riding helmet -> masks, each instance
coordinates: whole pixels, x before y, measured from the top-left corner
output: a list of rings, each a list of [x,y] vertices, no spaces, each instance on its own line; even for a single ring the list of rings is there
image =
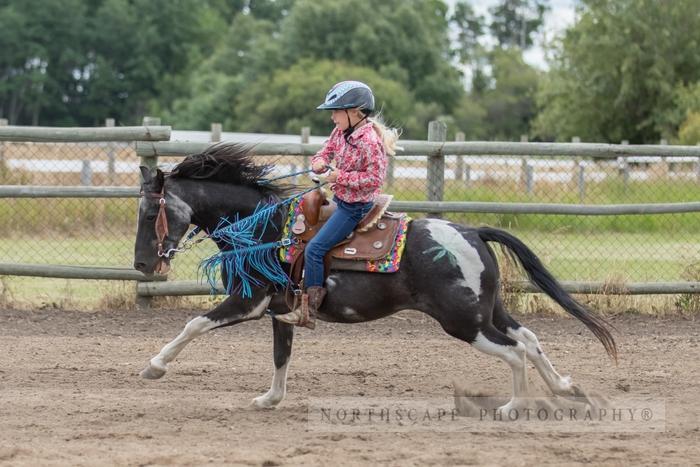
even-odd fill
[[[364,83],[357,81],[343,81],[336,84],[329,90],[323,103],[316,108],[320,110],[340,110],[345,109],[358,108],[366,114],[371,113],[374,109],[375,105],[375,101],[373,93],[370,87]]]

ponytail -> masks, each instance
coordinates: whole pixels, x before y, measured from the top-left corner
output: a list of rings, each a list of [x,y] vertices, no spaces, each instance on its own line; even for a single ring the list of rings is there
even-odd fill
[[[385,124],[380,114],[378,114],[373,117],[368,118],[368,121],[372,124],[375,131],[382,141],[386,153],[392,156],[395,155],[396,149],[402,149],[396,145],[402,132],[402,129],[389,127]]]

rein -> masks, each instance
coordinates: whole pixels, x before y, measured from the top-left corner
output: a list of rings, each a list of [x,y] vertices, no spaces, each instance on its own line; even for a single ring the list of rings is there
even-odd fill
[[[185,240],[176,248],[164,249],[164,242],[169,232],[166,210],[165,186],[162,186],[160,193],[141,191],[140,195],[158,199],[159,207],[155,222],[155,230],[157,242],[157,254],[159,258],[171,259],[176,253],[185,251],[190,249],[194,246],[208,238],[212,238],[218,232],[207,233],[203,236],[193,241],[192,239],[202,230],[199,226],[195,226],[185,237]],[[289,239],[285,239],[278,241],[260,245],[250,246],[244,250],[253,250],[277,248],[289,245]],[[313,172],[313,169],[308,169],[270,179],[260,180],[258,185],[265,185],[277,180],[293,177],[302,174]],[[314,178],[316,185],[312,188],[305,190],[282,201],[277,205],[284,205],[301,196],[326,184],[328,182],[321,183]],[[229,225],[228,229],[234,227],[238,222]]]

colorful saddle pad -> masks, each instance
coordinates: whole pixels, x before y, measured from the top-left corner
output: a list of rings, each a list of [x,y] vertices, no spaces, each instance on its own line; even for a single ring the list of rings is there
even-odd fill
[[[387,253],[378,258],[365,260],[347,259],[347,255],[333,256],[331,265],[332,269],[349,270],[356,270],[370,272],[391,273],[399,270],[402,254],[405,247],[407,230],[411,219],[406,214],[398,215],[386,213],[387,220],[397,224],[396,229],[396,234],[393,240],[393,244],[387,249]],[[299,237],[292,232],[292,227],[303,211],[303,199],[297,199],[290,206],[288,218],[285,224],[282,238],[294,239]],[[292,244],[281,248],[279,253],[281,261],[291,263],[298,253],[299,245],[292,242]]]

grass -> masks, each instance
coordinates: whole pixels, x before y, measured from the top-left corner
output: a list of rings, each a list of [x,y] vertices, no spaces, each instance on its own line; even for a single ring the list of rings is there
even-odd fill
[[[445,218],[471,225],[489,225],[505,228],[519,237],[537,253],[555,276],[562,280],[622,281],[626,282],[700,279],[700,273],[693,272],[700,263],[699,214],[612,216],[584,216],[493,214],[446,214]],[[4,262],[114,266],[128,267],[132,263],[137,204],[137,199],[10,199],[0,203],[0,261]],[[645,182],[631,181],[625,184],[620,178],[612,177],[600,182],[588,182],[583,200],[574,184],[536,183],[532,194],[525,193],[521,184],[507,181],[483,179],[469,184],[452,180],[446,181],[444,200],[449,201],[475,201],[594,204],[691,202],[700,198],[700,184],[693,180],[658,177]],[[102,306],[106,303],[126,305],[133,299],[133,284],[19,277],[4,277],[2,281],[2,301],[27,301],[43,306],[65,307],[70,303]],[[175,260],[172,279],[197,279],[197,262],[214,250],[212,245],[205,243]],[[426,200],[426,180],[398,179],[388,191],[400,200]],[[0,164],[0,181],[7,183],[23,183],[19,173],[7,171]]]
[[[13,276],[1,276],[0,305],[19,307],[43,307],[63,309],[70,308],[80,309],[133,308],[135,297],[135,282],[101,281]],[[0,251],[2,262],[122,267],[130,267],[133,261],[134,233],[129,236],[118,234],[68,238],[58,235],[15,236],[0,238]],[[197,267],[200,260],[215,251],[215,246],[206,242],[175,260],[170,278],[177,280],[190,280],[198,278]],[[186,298],[158,298],[154,299],[156,305],[189,307],[203,303],[208,306],[210,299],[206,297]]]
[[[564,229],[570,232],[603,232],[644,233],[669,231],[695,233],[700,229],[700,215],[695,213],[664,215],[588,216],[512,214],[448,214],[444,217],[473,225],[486,224],[518,230],[553,231]],[[656,180],[652,183],[631,182],[626,185],[617,179],[589,185],[583,204],[627,204],[691,202],[700,199],[700,183],[684,180]],[[576,187],[546,184],[536,185],[533,194],[526,194],[522,187],[515,183],[493,182],[484,182],[467,186],[462,182],[446,181],[444,201],[462,201],[581,204]],[[403,181],[394,185],[390,191],[397,200],[426,200],[425,181]],[[541,222],[545,216],[548,222]]]
[[[511,231],[533,249],[559,280],[576,280],[633,282],[700,279],[700,240],[675,233],[613,233],[609,232],[587,233],[562,231],[545,232],[514,229]],[[0,250],[4,262],[17,262],[128,267],[133,260],[133,237],[103,235],[80,238],[20,237],[0,238]],[[135,292],[133,283],[21,277],[3,277],[3,298],[6,303],[26,303],[35,306],[88,308],[117,306],[124,308],[132,307]],[[173,264],[172,279],[198,279],[197,266],[200,260],[215,250],[213,244],[205,242],[176,258]],[[641,299],[629,297],[635,304]],[[205,305],[210,305],[209,299],[203,298]],[[632,305],[623,305],[618,305],[625,309]]]

